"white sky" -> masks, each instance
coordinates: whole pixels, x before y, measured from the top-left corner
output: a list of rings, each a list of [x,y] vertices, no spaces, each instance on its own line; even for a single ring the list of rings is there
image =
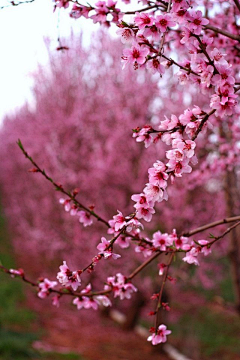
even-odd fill
[[[24,4],[17,6],[0,9],[0,49],[1,53],[0,62],[0,123],[5,114],[9,114],[13,113],[16,107],[20,107],[27,99],[31,101],[31,78],[29,75],[36,67],[38,62],[44,63],[47,58],[43,41],[43,36],[48,36],[53,42],[55,49],[58,45],[57,38],[60,30],[60,35],[65,36],[70,33],[72,27],[75,32],[79,32],[82,28],[88,40],[91,30],[96,27],[91,21],[83,19],[79,20],[71,19],[63,8],[58,12],[53,13],[53,4],[51,0],[37,0],[29,4]],[[5,4],[7,0],[0,0],[0,6]],[[60,21],[58,23],[58,17],[60,17]]]

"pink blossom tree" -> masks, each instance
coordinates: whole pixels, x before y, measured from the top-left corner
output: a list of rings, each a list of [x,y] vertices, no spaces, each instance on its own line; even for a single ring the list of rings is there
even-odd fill
[[[18,116],[18,125],[22,140],[18,144],[23,153],[32,164],[32,172],[39,173],[63,195],[60,201],[67,212],[86,226],[96,220],[107,227],[111,238],[99,234],[96,243],[95,254],[87,264],[69,264],[71,259],[64,260],[57,275],[59,286],[56,290],[56,282],[45,279],[38,284],[27,279],[23,271],[1,268],[6,272],[20,277],[38,288],[40,298],[54,293],[59,299],[67,293],[74,297],[73,302],[79,309],[110,305],[109,293],[121,299],[130,298],[137,289],[133,282],[135,278],[149,264],[163,254],[167,255],[158,267],[162,281],[159,291],[153,296],[156,301],[155,309],[152,313],[156,318],[148,340],[154,345],[165,341],[170,332],[164,324],[158,324],[160,310],[167,307],[162,298],[165,283],[174,279],[169,275],[174,258],[179,255],[190,266],[200,265],[203,256],[208,256],[225,235],[229,234],[231,243],[231,256],[236,288],[237,306],[240,310],[240,252],[238,231],[240,223],[238,193],[239,135],[239,108],[238,104],[239,78],[239,19],[240,5],[238,1],[198,1],[176,0],[152,2],[142,1],[142,8],[123,12],[114,1],[100,1],[92,5],[68,0],[55,0],[55,8],[66,8],[72,18],[84,17],[104,25],[116,24],[122,41],[126,46],[121,55],[124,72],[115,74],[112,65],[117,61],[113,51],[114,45],[104,40],[99,52],[99,44],[95,45],[97,57],[92,56],[94,45],[88,57],[80,48],[81,59],[86,56],[86,64],[70,66],[68,53],[59,67],[52,61],[54,80],[48,89],[45,80],[45,71],[40,72],[45,88],[35,87],[36,110],[33,114],[25,108]],[[97,290],[92,290],[92,285],[83,285],[86,273],[95,274],[106,262],[110,264],[120,263],[122,271],[106,278],[102,290],[92,281]],[[128,122],[138,120],[133,135],[137,142],[143,142],[148,149],[140,155],[131,147],[126,149],[127,136],[118,125],[124,119]],[[119,254],[118,245],[124,249],[128,244],[145,259],[135,270],[128,269],[124,251]],[[34,138],[24,140],[27,126],[33,126],[36,135],[44,123],[44,141],[48,138],[46,149],[49,157],[46,161],[40,142],[37,146]],[[51,233],[60,219],[50,207],[51,199],[44,184],[38,198],[45,199],[43,208],[52,218]],[[126,199],[109,185],[109,178],[113,178],[116,185],[122,175],[127,184]],[[158,96],[156,82],[151,82],[151,76],[139,71],[146,67],[150,72],[163,75]],[[209,239],[204,231],[227,223],[231,225]],[[100,204],[106,204],[109,195],[109,202],[115,209],[110,220],[106,210],[100,210]],[[84,132],[75,124],[79,112],[88,122]],[[95,199],[92,191],[97,181],[106,192],[106,200],[100,191]],[[32,193],[29,203],[32,209],[27,223],[35,222],[35,212]],[[154,219],[158,206],[164,215],[164,226]],[[129,160],[123,163],[114,157],[115,150],[123,159],[126,152]],[[79,146],[81,159],[88,160],[81,163],[81,171],[75,168],[79,158]],[[206,225],[199,227],[198,216],[199,209]],[[63,169],[64,173],[56,179],[54,169]],[[212,189],[219,194],[219,199],[214,205]],[[120,92],[114,100],[112,96],[120,88],[122,98],[118,103]],[[83,98],[72,96],[76,87]],[[3,142],[11,125],[10,120],[6,126]],[[188,206],[185,213],[185,203],[192,201],[195,207]],[[81,177],[80,192],[74,188]],[[133,208],[128,209],[130,196],[134,203]],[[158,111],[148,111],[153,108],[159,102]],[[66,87],[66,76],[73,81]],[[99,115],[104,113],[104,121],[99,122]],[[145,174],[143,183],[139,176],[140,172]],[[42,233],[37,231],[38,241],[42,238]],[[179,225],[179,212],[184,219]],[[93,65],[93,71],[89,74],[89,64]],[[19,204],[15,197],[15,213]],[[58,132],[52,129],[55,120]],[[121,140],[119,146],[115,138],[120,136]],[[43,168],[39,163],[50,162]],[[57,246],[51,254],[56,254],[60,241]],[[219,220],[213,215],[220,215],[224,218]],[[53,84],[57,97],[52,95]],[[26,127],[20,124],[27,119]],[[111,173],[99,171],[106,168]],[[214,217],[213,222],[209,223],[209,217]],[[93,89],[95,95],[88,98]],[[148,123],[143,127],[141,119]],[[65,119],[70,127],[66,130]],[[164,204],[170,197],[169,206]],[[78,88],[79,78],[83,81]],[[76,255],[72,248],[71,257]],[[152,155],[153,166],[149,164]],[[75,232],[70,238],[76,239]],[[140,157],[140,165],[135,161]],[[88,249],[84,241],[84,250]],[[225,205],[220,201],[225,198]],[[80,137],[74,137],[79,132]]]

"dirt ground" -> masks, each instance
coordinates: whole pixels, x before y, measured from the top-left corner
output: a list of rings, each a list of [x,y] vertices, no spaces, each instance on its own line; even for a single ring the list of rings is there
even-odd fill
[[[76,352],[81,354],[87,360],[105,360],[109,359],[116,360],[145,360],[151,358],[151,360],[169,360],[169,357],[162,351],[161,347],[154,347],[143,338],[131,331],[125,331],[111,319],[101,316],[97,312],[93,312],[81,314],[81,312],[64,304],[59,309],[55,309],[49,302],[38,300],[35,300],[34,310],[39,314],[38,325],[42,331],[42,341],[36,343],[35,347],[46,350],[62,352]],[[34,302],[29,298],[31,306]],[[30,294],[31,298],[35,295]]]

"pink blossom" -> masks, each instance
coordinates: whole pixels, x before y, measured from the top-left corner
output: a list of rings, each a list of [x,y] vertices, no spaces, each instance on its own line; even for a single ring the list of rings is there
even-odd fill
[[[138,64],[141,65],[146,61],[146,57],[149,53],[149,49],[145,47],[140,47],[139,45],[135,45],[130,48],[131,49],[128,48],[123,50],[123,56],[122,58],[124,62],[124,68],[126,64],[134,64],[135,68],[136,66],[137,68]]]
[[[69,212],[71,208],[71,203],[70,205],[71,200],[70,199],[66,199],[60,198],[59,201],[60,204],[64,205],[64,207],[66,212]]]
[[[171,334],[171,331],[166,329],[168,328],[164,325],[162,324],[158,327],[157,331],[150,336],[148,337],[147,341],[151,341],[152,343],[152,345],[156,345],[160,343],[165,343],[167,340],[167,335]]]
[[[60,7],[67,8],[69,5],[70,0],[54,0],[55,4],[55,8],[57,7],[62,8]]]
[[[121,36],[121,42],[125,44],[126,43],[132,42],[135,36],[134,37],[134,33],[132,29],[124,27],[119,27],[119,28],[116,32],[117,34]]]
[[[12,275],[12,277],[17,276],[23,276],[24,274],[24,273],[23,269],[17,269],[19,270],[13,269],[9,269],[9,271]]]
[[[111,223],[111,227],[112,225],[113,224],[114,224],[114,228],[116,232],[122,229],[127,223],[124,216],[123,217],[122,211],[121,213],[118,209],[118,214],[114,216],[113,215],[113,219],[114,223]]]
[[[158,72],[159,73],[162,75],[165,73],[165,68],[160,62],[157,58],[152,59],[147,62],[147,67],[154,73]]]
[[[70,286],[72,287],[75,292],[80,285],[81,285],[81,281],[79,273],[79,271],[74,271],[72,272],[69,268],[66,263],[66,261],[63,261],[63,265],[60,266],[60,272],[58,272],[57,277],[58,280],[61,285],[68,287],[66,286]]]
[[[55,281],[51,281],[46,278],[41,282],[39,284],[39,286],[38,284],[40,291],[39,289],[38,296],[43,299],[47,297],[50,293],[50,289],[54,288],[57,284],[57,282]]]
[[[77,306],[78,311],[79,310],[83,308],[88,309],[93,308],[91,309],[97,310],[98,308],[98,302],[93,298],[89,298],[85,296],[81,296],[83,297],[77,297],[73,300],[73,304]]]
[[[135,252],[137,253],[141,253],[144,257],[148,257],[152,255],[153,251],[145,246],[146,245],[139,245],[135,247]]]
[[[190,173],[192,170],[191,166],[189,166],[189,159],[187,158],[183,158],[182,162],[177,160],[173,158],[172,159],[171,158],[167,164],[169,172],[170,171],[174,171],[175,176],[178,177],[182,177],[182,174],[185,173]]]
[[[126,299],[124,298],[130,299],[131,297],[132,292],[136,292],[137,290],[135,286],[124,277],[121,273],[117,273],[115,277],[108,277],[107,280],[108,285],[113,289],[114,297],[118,297],[119,296],[121,300]]]
[[[151,126],[147,125],[146,124],[143,128],[138,131],[134,131],[133,133],[133,137],[137,139],[135,140],[138,142],[144,142],[146,148],[148,148],[153,141],[153,138],[150,133],[153,130]]]
[[[94,296],[95,301],[100,305],[105,306],[105,307],[112,306],[112,304],[110,300],[107,296],[103,295],[97,295],[99,296]]]
[[[60,306],[60,301],[59,303],[60,296],[58,295],[56,295],[52,297],[52,305],[58,307]]]
[[[159,271],[159,275],[162,276],[164,272],[164,268],[165,269],[167,265],[163,263],[159,263],[161,264],[158,264]]]
[[[102,237],[101,239],[101,243],[98,244],[97,249],[99,250],[99,254],[104,256],[105,259],[107,259],[111,257],[114,259],[117,259],[121,257],[121,255],[113,253],[112,250],[110,241],[107,241],[105,237]]]
[[[158,231],[153,234],[153,240],[152,240],[154,247],[162,251],[166,251],[167,247],[171,246],[172,244],[172,243],[171,239],[167,233],[162,234],[160,231]]]
[[[79,216],[79,222],[83,224],[84,227],[89,226],[93,223],[93,221],[90,214],[84,211],[78,211],[77,215]]]
[[[152,183],[147,183],[143,191],[147,198],[151,201],[155,201],[159,202],[163,200],[168,200],[168,196],[166,190],[161,188],[161,187],[157,185],[153,185]]]
[[[143,36],[147,38],[151,38],[152,40],[157,41],[159,40],[159,29],[155,26],[157,25],[151,25],[153,26],[143,28],[142,30],[138,31],[138,36]]]
[[[147,13],[142,13],[136,12],[136,16],[135,16],[134,20],[137,26],[141,29],[145,28],[146,26],[150,26],[149,27],[153,25],[153,21],[154,21],[153,17]]]
[[[92,19],[94,23],[100,22],[101,23],[105,23],[106,21],[107,15],[109,11],[108,9],[105,1],[99,1],[95,4],[95,8],[96,14],[92,15],[91,18]]]
[[[157,186],[158,186],[163,189],[167,187],[167,183],[168,175],[165,171],[166,171],[166,166],[164,165],[163,167],[159,166],[158,167],[158,163],[155,163],[153,168],[151,168],[148,170],[149,176],[149,181],[152,185]],[[158,162],[162,164],[160,161]]]
[[[86,18],[88,18],[88,16],[89,12],[93,9],[90,7],[88,7],[83,5],[73,4],[70,14],[70,17],[77,19],[81,17],[82,16]]]
[[[130,240],[131,238],[124,236],[119,236],[115,242],[115,244],[117,244],[122,248],[128,248],[130,244]]]
[[[186,251],[190,250],[191,246],[188,244],[189,240],[187,237],[180,236],[182,237],[175,239],[175,243],[176,249],[181,249]]]
[[[148,206],[141,207],[136,205],[133,206],[136,207],[136,217],[139,219],[143,218],[145,221],[150,222],[152,218],[152,216],[155,212],[155,211],[152,207]]]
[[[188,14],[188,20],[189,22],[187,26],[191,32],[197,35],[199,35],[201,34],[202,26],[207,25],[209,22],[210,21],[202,17],[202,13],[199,9],[198,11],[190,10]]]
[[[170,14],[166,14],[164,15],[160,15],[156,16],[155,24],[157,28],[159,28],[161,32],[166,32],[168,27],[173,27],[177,24],[172,20],[172,16]]]
[[[211,247],[208,246],[209,242],[210,241],[204,240],[198,240],[198,242],[201,246],[201,253],[202,253],[206,256],[210,254],[212,251],[211,252]]]
[[[199,264],[197,257],[199,253],[199,251],[194,247],[189,251],[187,252],[185,257],[182,260],[190,264],[200,265]]]

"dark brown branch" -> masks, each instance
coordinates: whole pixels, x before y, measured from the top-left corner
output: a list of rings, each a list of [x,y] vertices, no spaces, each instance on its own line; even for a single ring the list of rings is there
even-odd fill
[[[210,30],[214,31],[215,32],[223,35],[234,40],[236,40],[240,42],[240,36],[235,34],[232,34],[222,29],[215,27],[211,25],[205,25],[204,28]]]
[[[240,13],[240,4],[238,0],[233,0],[235,4],[239,11]]]
[[[85,206],[77,200],[76,201],[75,195],[65,190],[62,186],[62,185],[57,184],[53,179],[49,177],[45,170],[41,169],[38,165],[25,150],[20,140],[18,140],[17,144],[25,156],[32,164],[35,168],[37,172],[41,173],[45,178],[47,180],[52,183],[55,188],[62,193],[67,196],[73,201],[76,206],[84,210],[93,216],[99,221],[103,223],[108,227],[110,228],[110,226],[107,221],[100,216],[92,210],[91,210]]]
[[[236,216],[222,219],[202,226],[192,230],[188,232],[183,233],[182,236],[189,237],[194,235],[198,233],[206,230],[223,224],[230,223],[235,221],[239,221],[240,219],[240,215],[238,216]]]
[[[194,141],[197,137],[201,131],[204,125],[207,121],[210,116],[215,113],[216,109],[214,109],[212,110],[204,116],[204,118],[202,119],[200,124],[196,132],[192,138],[192,141]]]
[[[148,259],[132,272],[127,278],[129,280],[130,280],[134,277],[140,272],[149,264],[163,252],[159,251],[157,252]]]

